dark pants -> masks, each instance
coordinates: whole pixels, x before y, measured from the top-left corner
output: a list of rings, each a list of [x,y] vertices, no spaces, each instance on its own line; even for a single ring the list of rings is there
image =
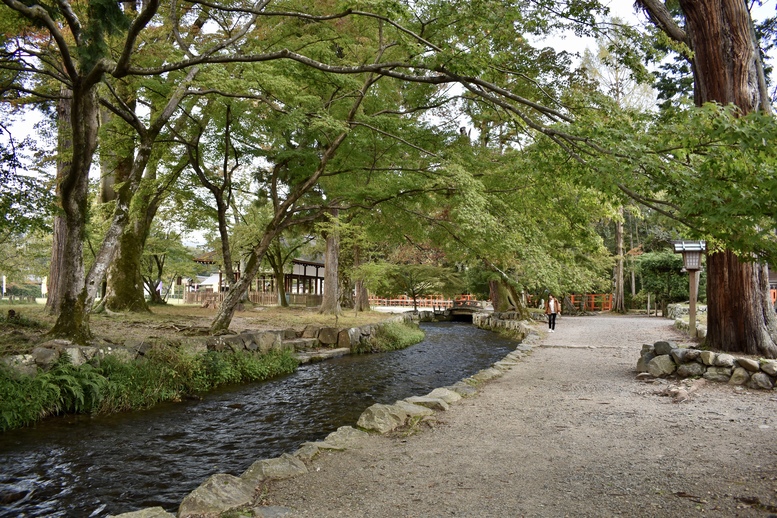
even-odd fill
[[[549,329],[553,330],[555,329],[555,325],[557,313],[549,313],[548,316]]]

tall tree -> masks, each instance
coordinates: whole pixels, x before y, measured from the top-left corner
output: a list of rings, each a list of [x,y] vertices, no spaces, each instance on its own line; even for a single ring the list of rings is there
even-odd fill
[[[745,2],[738,0],[680,0],[685,27],[677,23],[666,6],[657,0],[638,0],[655,25],[672,39],[687,46],[693,52],[687,56],[692,66],[694,82],[694,100],[698,107],[710,101],[724,105],[734,104],[744,114],[760,110],[769,112],[770,108],[765,78],[751,17]],[[707,288],[708,310],[708,325],[706,343],[711,347],[722,350],[777,357],[777,320],[769,295],[768,268],[766,264],[741,257],[731,249],[711,251],[707,256],[708,278]]]

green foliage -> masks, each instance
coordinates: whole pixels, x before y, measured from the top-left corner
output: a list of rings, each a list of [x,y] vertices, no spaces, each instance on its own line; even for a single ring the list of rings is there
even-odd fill
[[[777,149],[772,143],[777,141],[777,119],[757,112],[742,116],[734,106],[722,107],[711,103],[701,107],[660,115],[639,114],[613,110],[606,115],[589,113],[580,122],[581,135],[602,142],[613,153],[594,156],[581,171],[579,181],[600,190],[616,193],[616,188],[651,209],[664,215],[686,239],[705,239],[712,249],[726,248],[735,252],[744,260],[760,259],[770,262],[777,260],[777,238],[773,230],[777,225]]]
[[[360,345],[354,352],[358,353],[375,352],[383,352],[402,349],[422,341],[424,337],[423,331],[415,324],[400,322],[390,322],[378,327],[374,336],[368,346]]]
[[[21,161],[28,146],[26,142],[14,142],[10,132],[4,125],[0,124],[0,187],[0,214],[4,214],[0,221],[0,244],[35,231],[50,231],[50,218],[53,212],[53,196],[45,182],[45,177],[23,174]],[[6,110],[2,108],[2,115],[7,116]]]
[[[107,36],[114,36],[127,29],[129,25],[129,20],[117,2],[109,0],[89,0],[88,5],[88,18],[84,28],[84,37],[85,45],[79,49],[79,55],[83,68],[87,70],[91,68],[102,58],[108,54],[108,44],[106,40]]]
[[[48,372],[40,372],[34,377],[16,374],[7,367],[0,368],[0,431],[25,426],[47,416],[65,413],[92,413],[98,409],[106,392],[108,381],[90,364],[74,367],[69,357],[65,352]]]
[[[211,351],[201,355],[193,355],[172,347],[155,347],[144,357],[136,361],[126,362],[113,355],[108,355],[97,363],[74,366],[67,355],[63,354],[50,371],[40,372],[33,377],[16,373],[4,365],[0,365],[0,431],[28,425],[44,417],[68,413],[105,413],[144,409],[165,401],[177,401],[184,397],[205,392],[221,385],[258,381],[293,372],[299,363],[290,351],[273,351],[265,355],[248,353],[219,353]]]
[[[687,300],[689,295],[689,284],[687,274],[680,273],[683,266],[682,256],[666,249],[665,251],[647,253],[640,256],[637,261],[638,270],[642,277],[644,291],[654,294],[658,302],[664,304],[675,301]]]
[[[453,295],[461,292],[464,286],[464,282],[458,273],[449,268],[425,264],[394,264],[383,262],[364,265],[358,269],[358,275],[362,276],[371,290],[379,296],[390,297],[402,294],[409,296],[415,301],[429,295]]]

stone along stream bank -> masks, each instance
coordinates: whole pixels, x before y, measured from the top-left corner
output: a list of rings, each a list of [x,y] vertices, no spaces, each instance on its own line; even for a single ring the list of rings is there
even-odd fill
[[[174,513],[185,496],[216,472],[239,475],[259,459],[271,459],[296,450],[305,442],[319,441],[342,426],[354,426],[364,410],[374,404],[390,404],[404,398],[423,395],[436,388],[451,385],[500,360],[516,347],[515,342],[467,324],[423,324],[426,340],[402,351],[372,355],[343,356],[324,362],[304,364],[296,373],[266,382],[226,388],[207,395],[203,400],[165,404],[147,411],[100,417],[74,416],[47,420],[33,427],[0,434],[0,494],[16,496],[12,502],[0,505],[0,517],[100,517],[140,509],[157,507]]]

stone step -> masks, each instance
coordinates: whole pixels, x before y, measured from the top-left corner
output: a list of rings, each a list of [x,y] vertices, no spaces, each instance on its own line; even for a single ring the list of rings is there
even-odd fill
[[[319,349],[311,351],[300,352],[296,354],[300,364],[316,362],[325,360],[350,354],[350,348],[336,348],[332,349]]]
[[[294,339],[288,339],[282,341],[286,349],[292,349],[296,352],[300,352],[309,350],[317,348],[320,344],[317,338],[296,338]]]

